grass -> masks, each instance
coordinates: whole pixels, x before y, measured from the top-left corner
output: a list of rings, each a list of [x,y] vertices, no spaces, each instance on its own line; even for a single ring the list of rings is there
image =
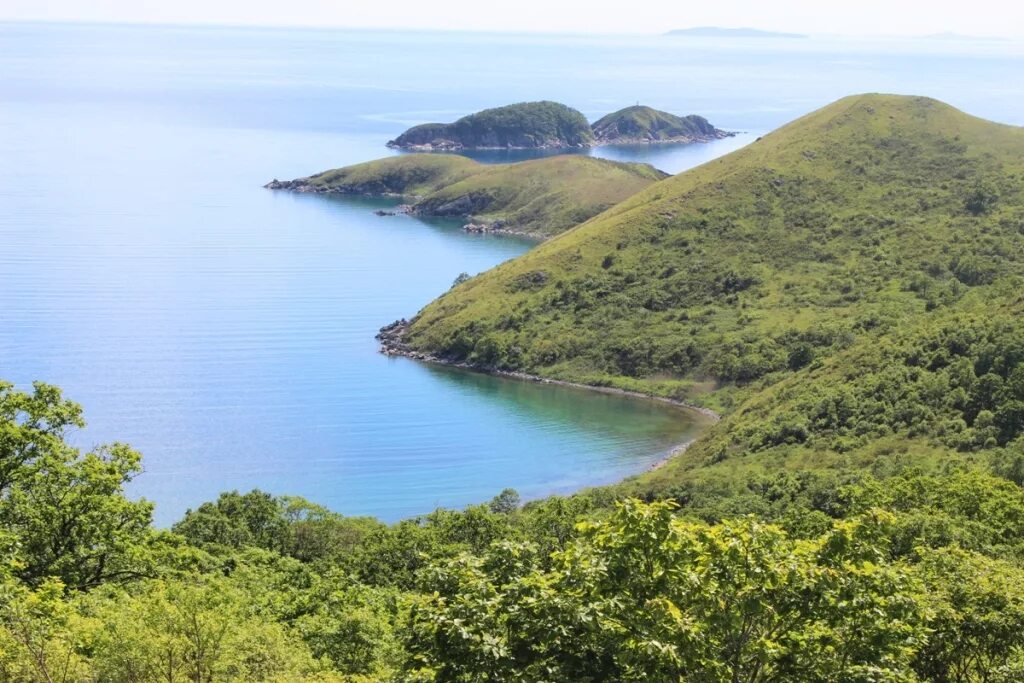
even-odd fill
[[[463,216],[470,220],[500,226],[504,229],[544,238],[560,233],[588,219],[667,176],[649,165],[615,162],[578,155],[556,156],[510,164],[487,165],[457,155],[412,154],[388,158],[322,173],[311,177],[307,183],[323,190],[342,193],[400,194],[415,198],[414,210],[422,214]]]

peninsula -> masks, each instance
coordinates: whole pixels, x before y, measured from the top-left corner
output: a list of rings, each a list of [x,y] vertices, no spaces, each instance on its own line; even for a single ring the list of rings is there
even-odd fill
[[[339,194],[401,197],[408,202],[397,211],[421,215],[458,217],[467,220],[465,229],[475,232],[502,232],[543,239],[562,232],[589,219],[668,175],[646,164],[617,162],[575,154],[555,156],[509,164],[484,164],[459,155],[437,154],[407,154],[345,167],[290,181],[271,181],[266,188],[318,194]]]

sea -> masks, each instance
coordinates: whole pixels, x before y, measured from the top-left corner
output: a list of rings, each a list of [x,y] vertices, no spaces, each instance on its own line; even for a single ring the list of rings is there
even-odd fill
[[[384,143],[415,123],[451,120],[482,108],[542,98],[567,103],[592,118],[638,102],[680,114],[698,113],[737,136],[707,144],[604,147],[584,152],[617,160],[642,161],[675,174],[730,152],[786,122],[850,93],[885,92],[934,96],[980,117],[1024,125],[1024,44],[970,39],[703,38],[168,26],[0,23],[0,377],[27,391],[35,380],[54,384],[83,406],[89,426],[68,436],[83,451],[118,440],[143,452],[144,471],[127,486],[129,495],[154,501],[156,524],[168,527],[186,511],[230,489],[300,496],[346,515],[373,515],[389,521],[484,501],[510,486],[528,500],[616,481],[649,468],[703,429],[694,415],[664,403],[474,373],[380,355],[374,335],[380,326],[414,314],[463,273],[475,274],[528,251],[534,243],[506,236],[466,234],[458,221],[374,215],[395,200],[297,195],[263,189],[265,183],[395,154]],[[488,151],[476,157],[494,163],[530,158],[531,153]]]

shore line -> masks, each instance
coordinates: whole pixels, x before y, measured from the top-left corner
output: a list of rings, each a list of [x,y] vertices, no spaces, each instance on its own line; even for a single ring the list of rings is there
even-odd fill
[[[452,361],[438,356],[411,349],[404,341],[403,337],[410,324],[407,319],[400,319],[382,328],[375,337],[380,343],[379,353],[391,357],[401,357],[442,366],[456,368],[498,377],[566,387],[624,397],[654,401],[667,404],[699,415],[709,422],[708,427],[720,421],[721,415],[711,409],[676,399],[646,393],[638,391],[548,378],[524,372],[500,370],[472,365],[468,363]],[[686,452],[701,436],[698,435],[672,447],[665,456],[648,466],[647,471],[658,470],[673,458]]]

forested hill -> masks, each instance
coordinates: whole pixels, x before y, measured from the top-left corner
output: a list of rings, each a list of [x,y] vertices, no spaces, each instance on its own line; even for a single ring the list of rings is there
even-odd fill
[[[545,101],[519,103],[485,110],[463,117],[452,123],[426,123],[411,128],[395,139],[388,142],[388,146],[409,149],[455,150],[466,148],[567,148],[588,146],[594,139],[589,123],[580,112],[560,103]]]
[[[636,105],[609,114],[595,121],[592,126],[596,140],[603,144],[628,144],[658,142],[701,142],[728,137],[734,134],[716,128],[704,117],[697,115],[678,116],[646,106]]]
[[[859,338],[872,336],[940,308],[958,306],[970,291],[1022,274],[1023,251],[1024,130],[983,121],[927,98],[875,95],[845,98],[771,133],[739,151],[652,186],[565,235],[469,281],[427,306],[414,320],[406,339],[415,349],[449,359],[597,384],[608,384],[719,405],[722,393],[705,395],[711,387],[744,385],[832,354]]]

